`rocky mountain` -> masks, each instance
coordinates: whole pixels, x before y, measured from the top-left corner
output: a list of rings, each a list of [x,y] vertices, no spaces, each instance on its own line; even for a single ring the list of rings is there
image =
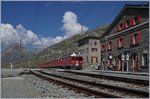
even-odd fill
[[[17,61],[24,60],[29,58],[29,49],[25,47],[23,49],[22,47],[22,51],[20,45],[16,43],[14,44],[13,44],[8,47],[4,50],[2,51],[1,60],[2,64],[8,64],[8,63]]]
[[[102,26],[95,28],[97,29],[87,31],[87,32],[75,35],[72,37],[62,41],[54,45],[48,47],[37,53],[37,51],[32,51],[32,55],[30,57],[32,57],[32,61],[31,64],[33,67],[42,62],[47,61],[50,59],[60,57],[67,53],[78,52],[78,50],[77,41],[78,41],[83,38],[87,36],[90,36],[101,37],[101,36],[107,28],[110,25],[104,25]],[[1,57],[2,62],[2,67],[6,65],[3,65],[4,64],[8,64],[10,62],[15,61],[15,63],[16,67],[22,66],[20,67],[25,67],[29,64],[28,60],[29,61],[29,50],[28,48],[24,48],[23,50],[23,62],[19,60],[21,60],[22,59],[22,55],[20,51],[20,47],[19,44],[14,44],[9,47],[10,48],[5,49],[2,53],[2,59]],[[19,62],[16,62],[17,61]]]
[[[37,54],[39,55],[39,56],[48,54],[51,59],[51,56],[56,57],[58,57],[66,53],[67,53],[68,50],[69,53],[73,52],[77,52],[78,50],[77,41],[78,41],[83,38],[87,36],[101,37],[101,36],[109,25],[105,25],[101,26],[96,28],[97,29],[87,31],[87,32],[75,35],[72,37],[62,41],[56,44],[46,48]]]

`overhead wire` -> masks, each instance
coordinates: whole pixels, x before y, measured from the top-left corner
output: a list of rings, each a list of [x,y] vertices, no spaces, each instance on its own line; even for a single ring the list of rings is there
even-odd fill
[[[34,15],[33,24],[33,29],[35,33],[36,31],[36,30],[38,22],[39,13],[40,7],[40,2],[38,1],[36,2],[35,3]]]
[[[91,12],[89,11],[93,11],[91,10],[96,7],[97,3],[98,2],[94,2],[94,4],[85,12],[81,18],[80,22],[81,21],[82,23],[83,18],[84,18]]]
[[[104,18],[105,19],[109,19],[107,20],[111,19],[113,22],[112,17],[115,17],[111,15],[113,14],[111,13],[115,13],[119,8],[120,10],[120,6],[118,7],[113,6],[115,7],[113,8],[112,8],[111,12],[107,14]],[[124,4],[123,3],[123,5],[124,5]]]

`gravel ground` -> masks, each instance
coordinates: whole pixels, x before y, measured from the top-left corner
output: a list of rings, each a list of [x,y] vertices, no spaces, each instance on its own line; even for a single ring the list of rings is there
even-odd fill
[[[22,75],[20,76],[18,75],[26,69],[12,69],[14,70],[6,69],[2,69],[1,87],[1,98],[85,98],[90,97],[82,93],[76,92],[67,88],[63,87],[59,85],[54,84],[47,81],[42,80],[39,78],[33,75]]]
[[[9,69],[1,69],[1,75],[2,79],[4,77],[10,77],[17,76],[26,69],[21,68],[19,69],[11,69],[13,70]]]
[[[41,79],[36,77],[33,75],[29,75],[27,76],[25,75],[23,76],[25,79],[26,84],[30,85],[35,87],[39,93],[40,93],[41,97],[48,98],[86,98],[90,96],[84,95],[86,94],[80,93],[78,91],[78,93],[74,91],[56,84],[48,82],[48,81],[41,80]]]
[[[19,77],[12,77],[2,78],[1,81],[1,97],[4,98],[40,98],[38,91],[36,91],[36,90],[32,85],[28,85],[25,83],[25,79],[23,77],[17,76]]]

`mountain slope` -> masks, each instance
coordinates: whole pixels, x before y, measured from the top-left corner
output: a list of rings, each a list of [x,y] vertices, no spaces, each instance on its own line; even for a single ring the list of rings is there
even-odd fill
[[[107,28],[110,25],[106,25],[98,27],[96,29],[88,31],[87,32],[75,35],[72,37],[62,41],[56,44],[46,48],[41,51],[37,54],[31,58],[31,63],[30,63],[32,67],[36,67],[37,65],[37,64],[48,61],[48,60],[53,58],[57,58],[61,56],[62,56],[68,52],[68,53],[77,52],[78,50],[77,41],[87,36],[92,36],[101,37],[101,36]],[[15,68],[22,67],[28,67],[29,65],[29,54],[28,49],[24,48],[24,52],[25,50],[23,57],[24,55],[24,62],[20,61],[21,59],[21,55],[19,47],[19,45],[12,45],[11,47],[7,49],[3,52],[2,53],[2,64],[7,63],[12,61],[12,55],[13,57],[13,61],[16,61],[14,65],[17,67]],[[5,67],[5,65],[2,65],[2,67]],[[13,52],[13,56],[12,54]]]

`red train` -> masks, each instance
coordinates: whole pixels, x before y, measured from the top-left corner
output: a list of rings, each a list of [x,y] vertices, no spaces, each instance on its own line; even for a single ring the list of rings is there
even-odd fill
[[[83,57],[81,56],[76,55],[78,54],[73,53],[73,54],[60,58],[52,60],[48,61],[50,62],[39,64],[38,67],[41,68],[52,68],[50,67],[55,68],[63,68],[70,69],[68,68],[77,69],[82,69],[83,59]]]

